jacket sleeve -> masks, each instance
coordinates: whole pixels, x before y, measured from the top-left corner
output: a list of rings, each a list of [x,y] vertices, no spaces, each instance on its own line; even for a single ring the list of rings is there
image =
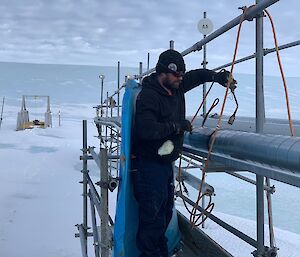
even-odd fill
[[[195,69],[197,70],[192,70],[186,73],[183,78],[182,85],[184,93],[196,87],[205,82],[212,82],[213,80],[213,78],[216,73],[216,72],[206,69]]]
[[[174,133],[175,133],[175,124],[168,122],[159,122],[158,119],[160,114],[159,111],[159,105],[158,100],[155,95],[145,94],[141,93],[137,99],[136,103],[135,126],[136,131],[135,132],[138,136],[140,138],[144,140],[156,140],[164,138]]]

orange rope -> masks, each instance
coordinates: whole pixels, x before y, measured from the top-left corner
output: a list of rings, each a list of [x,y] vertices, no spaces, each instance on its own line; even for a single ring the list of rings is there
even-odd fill
[[[199,202],[203,195],[201,195],[203,183],[203,180],[208,167],[209,160],[211,155],[213,146],[216,139],[216,136],[221,124],[222,117],[224,110],[226,101],[228,94],[229,88],[231,83],[234,64],[236,58],[239,40],[241,28],[243,22],[245,17],[245,14],[248,9],[247,7],[243,12],[239,25],[238,30],[235,47],[233,59],[231,68],[228,82],[227,83],[226,91],[224,97],[223,103],[221,109],[220,115],[218,121],[215,131],[215,132],[212,137],[211,145],[210,145],[209,149],[205,163],[205,165],[202,172],[202,180],[200,186],[197,200],[194,205],[193,207],[192,214],[190,217],[190,221],[193,227],[194,226],[195,226],[200,217],[200,216],[196,219],[195,220],[195,216],[197,209],[198,204],[199,206]],[[214,209],[212,208],[211,208],[210,212]]]
[[[282,79],[284,87],[286,102],[288,117],[290,130],[291,136],[294,136],[294,130],[291,118],[290,108],[289,101],[288,92],[283,70],[280,58],[278,46],[276,34],[274,23],[272,18],[270,14],[266,9],[265,11],[270,21],[272,28],[274,40],[276,52],[278,63]]]

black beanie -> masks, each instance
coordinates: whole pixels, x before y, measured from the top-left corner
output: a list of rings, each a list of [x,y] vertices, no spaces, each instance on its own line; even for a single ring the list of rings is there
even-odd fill
[[[163,73],[171,73],[182,72],[184,73],[186,69],[185,70],[185,65],[184,60],[181,54],[175,50],[169,49],[160,54],[159,59],[156,66],[156,71],[158,74]]]

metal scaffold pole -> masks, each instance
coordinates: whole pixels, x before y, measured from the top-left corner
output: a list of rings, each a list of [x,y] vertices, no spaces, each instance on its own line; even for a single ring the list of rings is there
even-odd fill
[[[263,47],[263,11],[257,15],[256,20],[256,133],[263,133],[263,129],[265,117],[264,106],[263,78],[263,58],[264,54]],[[256,175],[256,195],[257,213],[256,211],[257,219],[257,250],[255,254],[256,257],[262,257],[264,254],[264,177],[260,175]],[[256,4],[260,4],[261,0],[256,0]]]
[[[108,208],[108,164],[107,149],[105,148],[101,148],[100,151],[100,167],[101,189],[100,206],[101,212],[100,216],[101,224],[101,257],[109,257],[109,251],[110,245],[109,241],[108,224],[109,219]]]
[[[80,240],[83,240],[82,250],[84,256],[87,256],[87,199],[88,195],[87,186],[88,183],[87,176],[88,171],[87,166],[87,155],[88,157],[87,150],[88,152],[87,145],[87,120],[83,120],[83,150],[82,148],[83,154],[83,167],[82,171],[83,177],[83,192],[82,197],[83,195],[83,221],[82,228],[84,232],[84,238]]]
[[[143,71],[143,63],[141,62],[139,62],[139,76],[140,74],[139,81],[140,85],[142,81],[142,76],[141,75]]]
[[[206,94],[206,83],[207,82],[203,83],[203,100],[204,98],[203,105],[203,117],[205,117],[206,113],[206,99],[204,99]],[[203,47],[203,61],[202,66],[203,64],[203,69],[206,69],[207,62],[206,53],[206,43]],[[203,196],[202,199],[202,207],[204,210],[205,206],[205,196]],[[202,228],[205,228],[205,218],[206,217],[202,216]],[[203,13],[203,18],[206,19],[206,12]],[[202,165],[204,165],[201,167],[204,167],[205,163],[203,159]],[[206,38],[206,34],[204,34],[203,37],[204,40]],[[204,178],[203,182],[205,180],[205,176]],[[202,173],[204,172],[202,169]]]
[[[0,128],[1,128],[3,117],[3,111],[5,99],[5,97],[3,97],[2,105],[1,110],[0,124]]]
[[[118,92],[117,95],[117,115],[119,118],[120,114],[120,92],[119,94],[120,88],[120,61],[118,61],[118,70],[117,74],[118,74],[117,91]]]

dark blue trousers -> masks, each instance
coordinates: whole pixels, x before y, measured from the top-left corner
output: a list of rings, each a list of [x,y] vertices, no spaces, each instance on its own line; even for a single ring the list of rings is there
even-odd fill
[[[134,194],[139,206],[139,222],[137,236],[137,247],[141,253],[140,257],[168,257],[167,239],[165,236],[166,229],[172,217],[172,210],[174,202],[174,195],[173,172],[172,163],[163,163],[158,161],[146,160],[136,160],[136,166],[137,170],[133,178],[134,188]]]

